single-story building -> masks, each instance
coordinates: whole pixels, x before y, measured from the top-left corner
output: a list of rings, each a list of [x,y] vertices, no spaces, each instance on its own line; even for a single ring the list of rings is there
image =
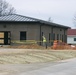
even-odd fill
[[[67,34],[67,42],[68,44],[72,44],[75,45],[76,43],[76,29],[68,29]]]
[[[10,15],[0,16],[0,44],[7,45],[12,44],[12,42],[10,41],[15,40],[21,40],[19,41],[24,40],[31,40],[42,41],[42,36],[44,35],[46,37],[47,43],[48,45],[52,45],[51,39],[52,40],[61,40],[65,42],[67,42],[67,29],[70,27],[62,25],[46,21],[34,18],[29,17],[16,14],[12,14]]]

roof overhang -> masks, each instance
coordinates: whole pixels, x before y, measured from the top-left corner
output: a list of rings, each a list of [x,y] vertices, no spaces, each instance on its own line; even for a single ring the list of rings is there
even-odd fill
[[[67,29],[72,28],[67,26],[66,26],[54,23],[45,22],[37,21],[0,21],[0,23],[39,23],[43,25],[47,25],[55,27],[66,28]]]
[[[39,23],[45,25],[43,24],[55,27],[67,28],[66,29],[70,28],[70,27],[59,24],[58,24],[51,22],[38,19],[29,17],[16,14],[10,14],[12,15],[8,15],[0,16],[0,23]]]

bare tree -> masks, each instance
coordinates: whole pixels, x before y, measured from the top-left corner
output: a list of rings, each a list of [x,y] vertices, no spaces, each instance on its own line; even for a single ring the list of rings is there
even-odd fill
[[[13,7],[8,3],[4,0],[0,0],[0,16],[4,15],[13,14],[14,14],[16,10],[13,8],[15,7]]]

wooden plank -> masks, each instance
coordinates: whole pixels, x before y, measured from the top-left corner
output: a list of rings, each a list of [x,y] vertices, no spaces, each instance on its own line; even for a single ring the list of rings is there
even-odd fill
[[[4,38],[4,32],[0,32],[0,38]]]
[[[0,43],[4,44],[4,39],[0,39]]]

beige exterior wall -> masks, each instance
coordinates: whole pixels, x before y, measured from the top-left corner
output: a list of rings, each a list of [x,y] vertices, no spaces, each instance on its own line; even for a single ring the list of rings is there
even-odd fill
[[[39,30],[39,25],[33,24],[6,24],[6,28],[4,28],[4,24],[0,24],[0,31],[10,31],[11,33],[11,40],[20,40],[20,31],[26,31],[27,36],[26,39],[29,40],[39,40],[40,33]]]
[[[64,37],[65,34],[66,34],[65,29],[61,28],[55,28],[57,27],[53,28],[53,33],[55,33],[55,38],[57,41],[57,34],[59,34],[59,40],[61,40],[62,42],[62,35]],[[63,41],[65,39],[63,37]]]
[[[52,27],[52,26],[39,24],[37,22],[36,24],[34,23],[35,24],[29,23],[9,23],[11,24],[7,23],[5,24],[0,24],[0,31],[10,31],[11,33],[11,40],[20,40],[20,31],[26,31],[26,35],[27,33],[26,37],[27,35],[26,40],[35,40],[40,41],[40,37],[42,38],[42,36],[40,36],[40,25],[41,25],[41,35],[42,33],[43,32],[46,38],[49,45],[50,45],[49,40],[49,33],[55,33],[55,39],[57,39],[57,34],[61,35],[59,34],[64,35],[64,31],[65,31],[65,35],[67,30],[63,28],[56,27]],[[6,28],[5,26],[6,24]],[[52,30],[53,30],[53,31],[52,32]],[[60,30],[61,30],[61,31],[60,32]],[[60,36],[59,37],[60,39]],[[51,39],[51,38],[50,37],[50,39]]]
[[[53,40],[50,35],[50,40],[51,42],[49,42],[49,33],[54,33],[55,35],[55,40],[57,40],[57,34],[59,34],[59,40],[64,41],[65,39],[64,40],[64,35],[66,35],[68,33],[66,32],[67,30],[63,28],[57,27],[47,26],[49,25],[45,26],[47,25],[42,25],[41,28],[41,32],[43,32],[44,36],[45,36],[48,43],[50,45],[52,41]],[[62,39],[62,37],[63,37],[63,38]]]
[[[49,37],[49,33],[51,33],[51,26],[49,26],[43,25],[45,26],[41,26],[41,33],[42,31],[48,42]]]
[[[48,40],[49,33],[52,33],[52,32],[55,33],[55,39],[57,39],[57,34],[61,34],[61,35],[64,35],[64,30],[66,35],[67,35],[67,30],[64,29],[63,28],[51,27],[51,26],[42,26],[41,28],[43,29],[41,29],[41,32],[44,32],[44,34]],[[52,28],[53,28],[53,29]],[[53,30],[53,31],[52,31]],[[60,37],[59,38],[60,38]]]

